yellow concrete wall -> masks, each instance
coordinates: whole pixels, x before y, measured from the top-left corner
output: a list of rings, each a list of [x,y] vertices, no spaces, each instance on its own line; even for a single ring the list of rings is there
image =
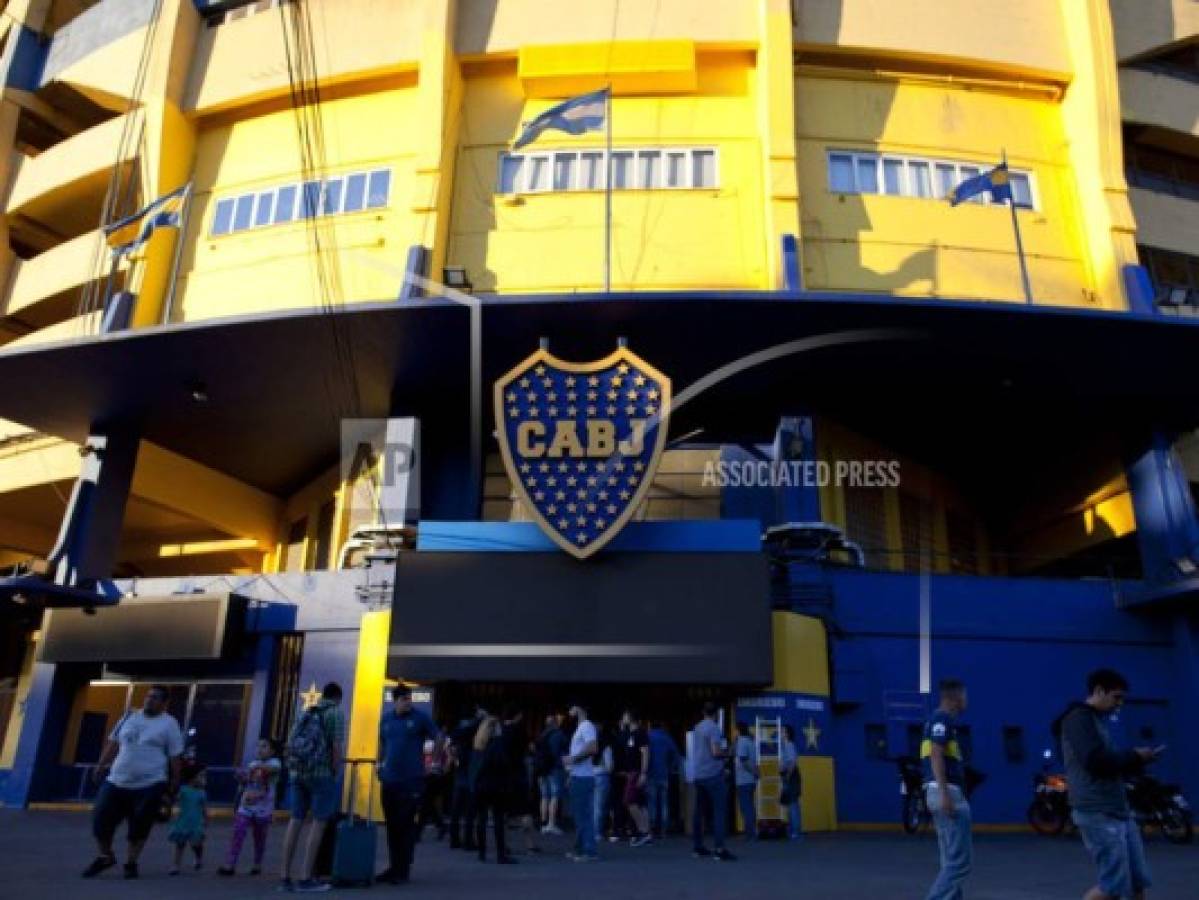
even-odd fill
[[[684,38],[719,46],[751,46],[757,39],[756,0],[656,0],[652,2],[629,2],[625,0],[590,0],[584,3],[564,3],[556,0],[457,0],[460,6],[456,39],[456,52],[463,57],[512,53],[522,46],[577,43],[610,38],[620,41]]]
[[[612,287],[642,289],[767,287],[760,144],[758,140],[753,59],[748,53],[700,54],[698,93],[674,97],[615,97],[612,114],[614,147],[715,146],[719,151],[719,188],[710,190],[615,191],[613,199]],[[467,73],[447,263],[465,265],[476,290],[514,292],[597,290],[603,283],[603,191],[532,194],[509,199],[497,194],[498,158],[518,135],[521,123],[554,104],[550,100],[524,101],[513,67],[501,67]],[[527,150],[604,146],[601,132],[578,136],[549,132]]]
[[[196,191],[181,265],[175,318],[191,320],[320,304],[308,227],[298,221],[219,237],[208,237],[217,198],[298,181],[300,165],[294,113],[289,108],[206,129],[198,136],[195,177]],[[403,237],[408,221],[406,203],[413,189],[413,146],[415,89],[399,87],[323,103],[329,175],[385,166],[393,169],[389,207],[321,219],[322,241],[338,248],[343,300],[382,300],[397,297],[401,278],[370,266],[373,260],[402,270],[408,246]]]
[[[1192,0],[1108,0],[1114,25],[1117,54],[1121,62],[1186,39],[1199,35],[1199,4]]]
[[[858,48],[928,57],[955,57],[996,64],[1008,70],[1015,68],[1045,72],[1069,72],[1070,62],[1064,39],[1065,25],[1055,0],[956,0],[949,4],[942,0],[795,0],[795,41],[802,49]]]
[[[315,38],[316,69],[326,87],[351,80],[414,69],[419,50],[421,15],[429,0],[310,0],[307,4]],[[265,98],[289,94],[289,85],[283,29],[279,10],[271,10],[210,28],[202,28],[198,34],[192,69],[184,106],[191,113],[205,115]]]
[[[852,149],[915,155],[994,165],[1005,147],[1011,167],[1034,172],[1040,207],[1019,213],[1034,295],[1042,302],[1063,305],[1083,304],[1090,288],[1075,223],[1078,211],[1073,180],[1064,151],[1066,140],[1056,102],[1046,97],[967,89],[919,80],[858,78],[850,70],[801,71],[796,84],[795,116],[801,205],[805,285],[817,289],[882,291],[906,294],[985,299],[1023,299],[1010,215],[1006,207],[966,204],[955,208],[939,200],[875,195],[835,195],[828,187],[827,150]]]

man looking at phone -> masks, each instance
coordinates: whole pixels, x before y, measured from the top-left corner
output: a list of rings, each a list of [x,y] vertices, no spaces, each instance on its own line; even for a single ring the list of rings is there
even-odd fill
[[[1124,784],[1124,778],[1138,773],[1163,751],[1164,747],[1120,750],[1114,744],[1107,726],[1108,718],[1123,705],[1128,688],[1127,680],[1119,673],[1109,669],[1099,669],[1087,676],[1087,701],[1072,704],[1053,726],[1054,733],[1059,737],[1068,780],[1073,819],[1098,870],[1098,883],[1084,895],[1084,900],[1143,899],[1150,882],[1139,826],[1131,815]]]

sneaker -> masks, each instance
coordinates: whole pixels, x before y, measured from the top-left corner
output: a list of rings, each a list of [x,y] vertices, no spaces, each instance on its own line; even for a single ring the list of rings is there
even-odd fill
[[[316,880],[312,878],[307,878],[296,883],[294,888],[295,892],[304,893],[326,892],[332,889],[329,883]]]
[[[561,836],[565,833],[562,829],[555,825],[550,824],[545,826],[543,829],[543,834],[557,835]]]
[[[226,877],[235,875],[235,871],[233,867],[227,866],[222,866],[217,869],[217,874],[221,876],[226,876]],[[254,870],[252,869],[250,874],[255,874]]]
[[[616,834],[612,834],[607,837],[608,843],[618,843],[620,840],[620,836]]]
[[[295,888],[294,882],[289,878],[282,878],[277,887],[277,892],[294,892]]]
[[[101,855],[96,857],[82,873],[82,878],[92,878],[109,868],[115,866],[117,862],[115,856],[107,855]]]
[[[738,858],[726,849],[721,848],[712,853],[712,858],[718,861],[734,861]]]
[[[630,847],[640,847],[648,845],[653,842],[653,838],[648,834],[643,834],[635,837],[630,840]]]
[[[700,846],[693,849],[692,854],[693,858],[708,858],[712,856],[712,853],[705,847]]]
[[[139,878],[139,873],[138,864],[135,862],[128,862],[123,866],[124,878],[130,880]]]

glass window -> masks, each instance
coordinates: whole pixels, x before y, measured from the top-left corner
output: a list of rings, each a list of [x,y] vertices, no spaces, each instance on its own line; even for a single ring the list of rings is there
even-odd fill
[[[300,217],[305,218],[310,218],[314,217],[319,209],[321,186],[320,182],[314,181],[303,182],[300,206]]]
[[[325,185],[322,208],[322,213],[326,215],[339,213],[342,196],[343,182],[341,178],[328,181]]]
[[[955,168],[952,164],[937,163],[936,167],[937,187],[936,197],[940,198],[944,198],[948,196],[957,183]]]
[[[716,166],[716,153],[712,150],[695,150],[692,155],[692,179],[691,186],[698,188],[713,188],[717,187]]]
[[[352,212],[362,210],[365,202],[366,184],[366,174],[360,173],[349,176],[346,180],[345,194],[343,212]]]
[[[237,198],[234,213],[232,230],[235,231],[245,230],[251,226],[255,196],[251,194]]]
[[[670,152],[666,154],[665,187],[676,188],[686,187],[686,157],[684,153],[678,152]]]
[[[847,154],[831,154],[829,158],[829,182],[831,191],[841,193],[854,193],[854,187],[853,158]]]
[[[380,208],[388,205],[391,176],[391,169],[381,169],[371,173],[369,179],[367,202],[367,208]]]
[[[557,153],[554,157],[553,186],[554,191],[565,191],[573,189],[577,157],[575,153]]]
[[[1031,187],[1031,183],[1028,175],[1021,173],[1011,173],[1011,186],[1014,201],[1017,206],[1032,209],[1033,205]]]
[[[520,177],[525,160],[522,156],[504,155],[501,159],[499,185],[499,192],[503,194],[514,194],[520,189]]]
[[[878,160],[874,157],[856,157],[857,189],[859,193],[878,193]]]
[[[639,156],[638,187],[649,189],[661,187],[661,153],[657,151],[640,151]]]
[[[912,161],[908,165],[909,180],[912,195],[917,197],[928,198],[932,196],[930,168],[929,163]]]
[[[543,191],[549,189],[549,172],[548,157],[542,156],[528,157],[527,190],[532,191]]]
[[[297,185],[290,185],[280,188],[277,192],[274,213],[274,222],[278,224],[291,221],[295,216],[295,203],[297,192]]]
[[[633,154],[629,152],[613,152],[612,157],[612,185],[614,189],[622,189],[632,187],[632,170]]]
[[[212,235],[220,235],[229,233],[232,221],[234,205],[233,199],[222,199],[216,203],[211,232]]]
[[[903,195],[903,160],[883,159],[884,193],[891,195]]]
[[[270,224],[272,216],[272,211],[274,192],[270,191],[258,194],[257,199],[257,204],[253,223],[255,227],[261,227]]]
[[[579,188],[586,190],[602,189],[604,182],[604,155],[597,152],[585,152],[580,155],[580,165]]]

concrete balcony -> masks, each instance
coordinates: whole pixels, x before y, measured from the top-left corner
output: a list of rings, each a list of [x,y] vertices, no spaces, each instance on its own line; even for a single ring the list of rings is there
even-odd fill
[[[1119,75],[1122,119],[1126,122],[1158,127],[1186,135],[1199,136],[1199,83],[1136,69],[1121,69]]]
[[[5,316],[15,317],[25,324],[40,329],[63,321],[74,315],[81,288],[106,276],[107,254],[100,255],[104,242],[100,231],[93,231],[59,245],[29,260],[16,260],[7,301],[0,309]]]
[[[1194,256],[1195,248],[1199,246],[1199,202],[1139,188],[1130,188],[1129,196],[1137,224],[1137,239],[1138,243]]]
[[[1110,0],[1117,55],[1122,62],[1184,40],[1199,33],[1199,5],[1192,0]]]
[[[5,210],[7,215],[20,217],[63,240],[80,236],[97,228],[105,195],[115,166],[130,167],[137,157],[137,145],[125,132],[128,115],[118,117],[67,139],[35,157],[19,156],[14,160],[12,187]]]

